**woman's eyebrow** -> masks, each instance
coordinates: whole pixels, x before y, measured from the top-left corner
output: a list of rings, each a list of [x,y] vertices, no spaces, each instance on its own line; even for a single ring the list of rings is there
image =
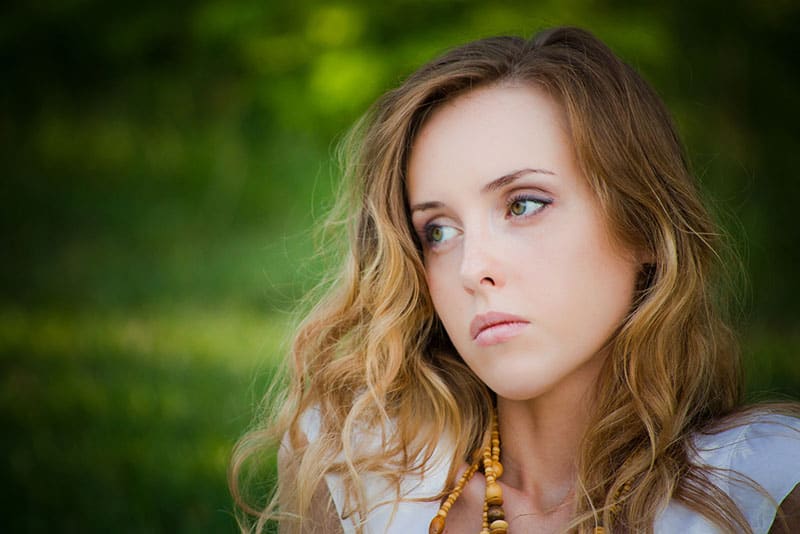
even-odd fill
[[[524,168],[505,175],[490,182],[481,189],[481,193],[486,193],[494,191],[503,187],[509,184],[525,175],[533,173],[551,175],[555,176],[555,173],[547,169],[533,168]]]
[[[440,208],[444,206],[443,202],[435,201],[431,201],[429,202],[425,202],[421,203],[411,206],[410,210],[412,213],[418,211],[424,211],[426,210]]]
[[[507,174],[496,179],[483,186],[481,193],[483,194],[497,190],[528,174],[542,174],[555,176],[555,173],[547,169],[533,168],[525,168]],[[411,213],[433,209],[442,208],[444,204],[438,201],[431,201],[417,204],[410,207]]]

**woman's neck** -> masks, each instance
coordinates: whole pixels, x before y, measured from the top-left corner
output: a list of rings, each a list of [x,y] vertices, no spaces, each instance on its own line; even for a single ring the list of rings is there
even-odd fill
[[[498,398],[498,412],[501,440],[501,461],[504,467],[502,482],[511,490],[526,500],[540,513],[546,513],[570,501],[576,478],[576,461],[579,444],[586,427],[588,414],[588,405],[586,392],[565,391],[561,389],[531,400],[519,401]]]

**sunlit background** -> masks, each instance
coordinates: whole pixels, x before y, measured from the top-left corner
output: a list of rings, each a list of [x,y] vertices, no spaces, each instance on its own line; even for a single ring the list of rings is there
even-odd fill
[[[746,305],[742,328],[751,398],[800,397],[800,225],[798,35],[800,8],[792,1],[668,2],[651,9],[629,1],[382,1],[340,2],[53,0],[0,7],[0,142],[2,158],[0,265],[0,530],[8,532],[234,532],[225,474],[231,446],[247,427],[288,335],[286,324],[298,298],[319,276],[312,233],[329,203],[336,176],[331,160],[337,139],[374,98],[437,53],[466,40],[498,33],[528,34],[547,25],[574,24],[590,28],[653,83],[673,111],[700,180],[715,202],[714,209],[739,244],[751,283],[740,297]]]

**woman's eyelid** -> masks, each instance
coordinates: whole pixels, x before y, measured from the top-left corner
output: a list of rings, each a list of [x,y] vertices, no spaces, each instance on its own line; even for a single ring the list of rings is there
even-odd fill
[[[425,224],[422,230],[423,234],[427,234],[429,232],[434,228],[446,228],[453,229],[457,234],[461,230],[454,224],[450,221],[439,219],[441,218],[436,218]]]
[[[523,197],[544,202],[552,202],[554,197],[552,193],[545,189],[531,184],[515,184],[510,188],[503,192],[503,196],[508,202],[512,201],[511,199]]]
[[[420,230],[424,231],[433,226],[449,226],[458,228],[458,222],[454,217],[443,211],[431,211],[431,213],[427,215],[419,226]]]
[[[440,213],[438,214],[433,214],[425,219],[421,224],[414,224],[415,230],[421,241],[429,245],[433,245],[433,242],[429,239],[430,233],[434,228],[452,228],[457,233],[461,231],[457,224],[452,218]]]
[[[411,223],[417,235],[424,241],[426,234],[439,216],[432,213],[421,213],[418,215],[412,215]]]
[[[511,191],[504,195],[504,199],[508,203],[521,199],[526,200],[533,200],[543,202],[552,202],[554,198],[552,194],[545,192],[540,189],[524,188],[520,188]]]
[[[529,188],[521,188],[507,195],[504,208],[505,216],[507,218],[519,220],[524,220],[537,215],[548,206],[554,202],[552,196],[542,194],[541,191],[532,192]],[[511,208],[517,204],[522,202],[536,204],[535,208],[526,209],[526,213],[514,213]]]

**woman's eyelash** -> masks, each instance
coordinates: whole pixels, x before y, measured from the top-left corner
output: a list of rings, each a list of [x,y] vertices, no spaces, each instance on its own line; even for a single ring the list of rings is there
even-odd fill
[[[428,223],[424,225],[421,233],[421,237],[424,242],[430,244],[433,239],[432,233],[434,228],[439,226],[432,223]]]
[[[506,213],[513,218],[525,218],[533,216],[553,202],[551,199],[543,198],[527,194],[518,194],[509,198],[506,202]],[[450,225],[431,222],[424,225],[418,235],[423,245],[429,248],[435,248],[443,244],[457,235],[458,231]],[[519,204],[523,211],[519,213],[514,213],[514,208],[515,204]],[[528,212],[527,203],[535,204],[537,207]]]
[[[518,194],[509,198],[506,203],[506,212],[513,214],[514,217],[525,217],[534,215],[552,203],[551,199],[542,198],[528,194]],[[520,213],[520,214],[513,213],[514,204],[523,203],[525,202],[530,202],[540,205],[533,213],[524,214]]]
[[[425,225],[422,232],[422,241],[429,246],[437,246],[442,239],[448,237],[453,237],[446,231],[451,228],[447,225],[437,224],[432,222]],[[440,235],[436,235],[437,231]]]

